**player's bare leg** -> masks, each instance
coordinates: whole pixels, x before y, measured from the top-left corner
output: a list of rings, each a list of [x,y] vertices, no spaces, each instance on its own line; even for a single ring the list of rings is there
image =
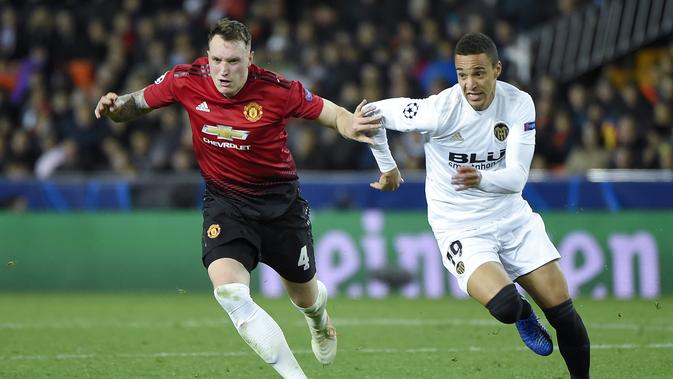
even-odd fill
[[[552,354],[553,346],[550,336],[534,312],[530,304],[519,294],[500,262],[486,262],[477,268],[470,277],[467,284],[468,293],[481,304],[485,306],[494,317],[501,322],[508,324],[514,323],[524,343],[537,354],[545,356]]]
[[[512,283],[502,265],[497,262],[486,262],[477,268],[470,277],[467,284],[467,288],[469,295],[481,304],[485,306],[496,294],[506,286]]]
[[[525,275],[518,278],[517,281],[528,293],[539,306],[543,309],[549,308],[560,304],[570,298],[568,287],[559,265],[557,261],[552,261]]]
[[[572,378],[589,378],[590,360],[590,341],[585,327],[581,318],[574,307],[568,291],[567,283],[557,261],[551,261],[530,273],[521,277],[517,281],[533,298],[543,310],[549,322],[556,330],[559,349],[565,361]]]
[[[336,331],[327,312],[326,308],[328,295],[325,287],[323,283],[317,280],[315,275],[308,283],[295,283],[283,280],[286,289],[295,307],[304,314],[311,334],[311,343],[312,349],[317,360],[323,364],[331,364],[335,359],[337,351],[337,340]]]
[[[278,324],[261,308],[251,299],[249,285],[250,275],[243,265],[234,259],[226,258],[220,258],[209,265],[208,272],[214,287],[214,295],[217,301],[229,315],[240,336],[262,359],[273,367],[283,378],[302,379],[306,377],[292,353]]]

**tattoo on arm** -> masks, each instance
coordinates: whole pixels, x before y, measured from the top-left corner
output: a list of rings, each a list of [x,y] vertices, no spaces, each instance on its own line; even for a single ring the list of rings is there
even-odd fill
[[[150,108],[144,98],[144,89],[125,95],[119,96],[115,102],[115,110],[108,115],[114,122],[122,122],[129,121],[152,111],[152,108]]]

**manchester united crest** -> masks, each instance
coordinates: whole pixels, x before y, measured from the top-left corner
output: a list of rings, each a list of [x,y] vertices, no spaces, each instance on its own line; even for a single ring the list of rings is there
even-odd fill
[[[509,131],[509,129],[507,125],[501,122],[498,122],[494,127],[494,134],[496,138],[497,139],[502,142],[503,141],[507,138]]]
[[[221,231],[220,225],[218,224],[211,224],[207,231],[207,236],[212,239],[218,237]]]
[[[262,106],[255,102],[251,102],[244,106],[244,110],[243,113],[245,117],[248,121],[255,122],[262,118],[263,113]]]

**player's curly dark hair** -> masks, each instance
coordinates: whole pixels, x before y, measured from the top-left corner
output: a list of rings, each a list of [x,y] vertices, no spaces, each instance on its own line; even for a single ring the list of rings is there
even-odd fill
[[[491,38],[482,33],[468,33],[460,38],[456,45],[455,51],[455,55],[469,55],[485,53],[487,56],[495,67],[499,59],[497,48]]]
[[[235,20],[231,20],[227,18],[223,18],[211,27],[208,37],[209,43],[215,35],[219,35],[226,41],[242,41],[249,48],[251,44],[251,33],[245,24]]]

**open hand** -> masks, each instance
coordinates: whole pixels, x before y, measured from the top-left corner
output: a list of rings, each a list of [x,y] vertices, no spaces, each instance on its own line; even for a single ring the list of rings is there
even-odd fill
[[[347,138],[370,144],[375,143],[371,137],[375,131],[381,127],[383,123],[383,116],[379,114],[374,114],[375,110],[372,108],[365,107],[368,101],[364,100],[356,107],[351,124],[347,126],[346,130],[339,130],[342,135]]]
[[[370,183],[370,187],[381,191],[390,192],[397,190],[404,181],[398,168],[394,168],[393,170],[381,174],[381,176],[377,182]]]

